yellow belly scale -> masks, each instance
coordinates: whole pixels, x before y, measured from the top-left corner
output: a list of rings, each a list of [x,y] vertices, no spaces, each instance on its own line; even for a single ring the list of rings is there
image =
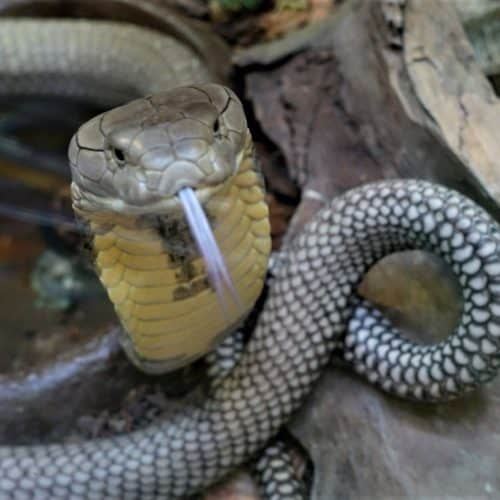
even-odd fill
[[[213,221],[214,234],[228,266],[242,305],[243,311],[234,304],[223,311],[214,292],[209,285],[204,264],[200,257],[179,258],[166,248],[165,243],[155,227],[144,227],[139,218],[117,216],[111,220],[90,219],[97,270],[126,331],[124,345],[132,359],[144,369],[151,372],[170,371],[193,361],[208,352],[241,321],[243,316],[251,310],[262,290],[271,246],[268,210],[264,197],[264,190],[258,174],[254,171],[252,154],[248,154],[242,161],[239,171],[205,205],[206,212]]]

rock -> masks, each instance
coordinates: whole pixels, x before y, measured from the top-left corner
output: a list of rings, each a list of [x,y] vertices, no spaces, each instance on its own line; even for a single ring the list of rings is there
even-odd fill
[[[463,400],[439,405],[426,405],[401,401],[383,394],[346,368],[332,367],[326,371],[312,395],[291,424],[290,429],[307,449],[315,465],[312,499],[321,500],[338,499],[437,498],[496,498],[500,496],[499,454],[500,432],[500,385],[498,381]]]
[[[429,2],[390,0],[367,2],[355,0],[344,3],[336,14],[285,39],[236,54],[236,63],[246,71],[247,93],[262,128],[283,153],[293,178],[304,185],[302,201],[294,218],[294,235],[322,205],[322,201],[369,180],[396,177],[415,177],[435,181],[461,191],[481,204],[495,217],[500,217],[499,141],[500,103],[479,65],[451,2]],[[497,381],[461,401],[432,406],[402,401],[386,395],[352,373],[347,366],[331,366],[289,427],[311,456],[315,469],[312,498],[323,500],[335,498],[499,498],[500,385]],[[462,308],[458,289],[441,265],[419,253],[388,258],[371,271],[359,289],[361,293],[391,312],[411,336],[431,343],[449,334]],[[316,197],[306,195],[309,189]]]
[[[385,314],[399,327],[405,330],[413,340],[423,342],[438,342],[447,336],[458,324],[463,304],[459,284],[451,270],[440,258],[423,251],[406,251],[389,255],[374,265],[365,276],[357,291],[363,297],[384,310]]]

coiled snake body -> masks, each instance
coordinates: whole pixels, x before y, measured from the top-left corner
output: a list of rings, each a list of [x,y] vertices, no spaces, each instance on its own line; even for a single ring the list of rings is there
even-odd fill
[[[400,396],[424,400],[449,400],[493,378],[500,362],[500,235],[498,226],[486,212],[456,192],[422,181],[387,181],[358,188],[337,199],[321,210],[289,247],[272,283],[267,302],[244,352],[233,370],[213,384],[205,401],[147,429],[119,437],[76,444],[0,448],[0,496],[54,498],[170,498],[183,496],[215,481],[260,450],[302,402],[330,358],[332,351],[342,340],[346,359],[371,381]],[[157,47],[163,42],[172,49],[175,43],[143,29],[91,23],[7,22],[0,27],[0,92],[32,93],[44,86],[47,92],[68,93],[100,98],[107,93],[111,101],[162,90],[175,84],[197,83],[189,88],[138,101],[109,118],[111,125],[120,124],[130,142],[130,129],[161,100],[176,101],[205,122],[219,99],[232,104],[238,117],[241,108],[233,94],[218,85],[201,85],[209,76],[192,53]],[[433,251],[449,263],[463,287],[464,309],[459,327],[447,340],[432,346],[417,345],[405,340],[377,313],[365,305],[354,307],[351,301],[356,287],[369,267],[386,254],[413,247]],[[95,221],[111,198],[111,208],[134,205],[130,201],[150,194],[136,187],[145,185],[119,178],[118,185],[101,183],[103,166],[89,161],[106,148],[108,156],[114,152],[103,144],[101,133],[108,137],[114,130],[103,130],[100,120],[84,127],[70,149],[73,166],[75,206],[95,212]],[[247,141],[245,118],[221,118],[227,130],[236,130],[223,154],[241,154]],[[198,185],[195,173],[174,175],[173,183],[165,182],[157,201],[185,185]],[[147,59],[137,54],[143,66],[134,67],[122,51],[143,49],[149,46]],[[165,79],[168,54],[182,65],[170,82]],[[189,106],[191,98],[204,95],[205,106]],[[48,73],[55,74],[60,86],[54,91]],[[90,152],[75,162],[75,149]],[[106,74],[109,85],[101,87],[95,83]],[[214,186],[228,181],[231,176],[224,173]],[[130,30],[117,44],[121,29]],[[64,45],[58,39],[65,28]],[[98,186],[88,187],[98,178]]]

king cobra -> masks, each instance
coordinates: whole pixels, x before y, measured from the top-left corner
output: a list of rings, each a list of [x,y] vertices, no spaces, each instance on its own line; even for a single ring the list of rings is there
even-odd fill
[[[0,497],[5,498],[177,498],[204,488],[261,451],[304,400],[339,344],[355,370],[383,389],[402,397],[430,401],[453,399],[492,379],[498,369],[500,346],[500,229],[485,211],[457,192],[420,180],[393,180],[362,186],[328,203],[287,247],[274,274],[266,301],[252,335],[234,366],[213,382],[201,404],[188,407],[143,429],[117,437],[77,443],[0,448]],[[135,101],[100,115],[81,127],[69,145],[74,209],[88,223],[93,239],[97,269],[125,329],[124,345],[134,363],[150,372],[164,371],[185,364],[213,348],[251,308],[261,290],[269,247],[269,228],[261,181],[241,104],[230,89],[208,82],[213,78],[194,52],[169,38],[147,29],[107,21],[2,20],[0,30],[0,93],[4,95],[49,94],[85,97],[111,106],[138,97]],[[416,248],[438,253],[451,267],[462,286],[464,303],[460,324],[450,337],[434,345],[419,345],[406,340],[373,307],[355,300],[356,287],[369,267],[390,252]],[[231,273],[240,304],[230,304],[223,314],[181,210],[179,194],[188,187],[205,211]]]

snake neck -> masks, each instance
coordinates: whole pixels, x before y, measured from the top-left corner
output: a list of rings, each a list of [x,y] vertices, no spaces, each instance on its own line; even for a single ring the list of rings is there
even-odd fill
[[[231,177],[205,202],[204,207],[244,308],[233,306],[222,312],[216,295],[210,286],[205,266],[198,252],[181,210],[158,216],[126,216],[121,214],[78,212],[90,225],[96,268],[123,326],[122,342],[131,360],[143,370],[152,373],[161,373],[173,370],[190,363],[209,352],[239,324],[253,307],[262,290],[271,246],[269,222],[262,177],[255,161],[252,143],[249,135],[238,171]]]

